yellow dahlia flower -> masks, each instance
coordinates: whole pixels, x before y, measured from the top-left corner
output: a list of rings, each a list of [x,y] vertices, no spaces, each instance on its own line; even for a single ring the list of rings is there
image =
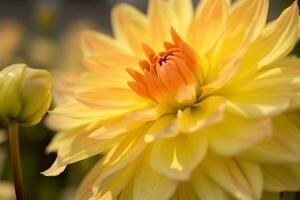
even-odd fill
[[[296,111],[300,105],[299,93],[300,61],[297,57],[288,56],[298,39],[298,24],[299,14],[296,2],[289,7],[274,21],[266,23],[268,8],[268,0],[238,0],[233,3],[228,0],[202,0],[194,11],[190,0],[150,0],[146,16],[135,8],[125,4],[117,5],[112,12],[113,38],[100,33],[90,31],[84,34],[83,39],[84,62],[90,74],[90,78],[86,78],[80,82],[75,97],[56,108],[48,120],[48,125],[59,131],[47,150],[57,152],[57,159],[51,168],[44,172],[45,175],[56,175],[62,172],[68,164],[76,162],[98,154],[104,155],[89,173],[78,190],[77,200],[96,199],[147,200],[190,200],[194,199],[209,200],[241,199],[245,200],[276,199],[281,191],[296,191],[300,189],[300,122]]]

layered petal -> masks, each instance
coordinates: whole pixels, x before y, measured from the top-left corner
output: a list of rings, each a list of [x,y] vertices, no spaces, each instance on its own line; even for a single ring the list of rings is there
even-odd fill
[[[269,70],[262,73],[253,78],[249,79],[239,80],[240,81],[235,80],[226,86],[220,93],[222,94],[229,100],[228,105],[229,110],[244,117],[251,118],[258,118],[270,116],[273,116],[283,111],[288,108],[290,101],[296,93],[295,94],[296,87],[292,83],[295,78],[300,72],[295,68],[293,69],[277,68],[275,69]]]
[[[223,188],[236,198],[239,199],[245,199],[249,200],[254,199],[260,199],[262,193],[263,185],[263,178],[262,173],[258,165],[253,163],[241,161],[234,158],[224,158],[210,154],[203,162],[203,166],[207,174],[217,183]]]
[[[255,120],[247,119],[237,116],[230,114],[226,114],[224,120],[217,124],[206,128],[199,132],[202,134],[205,134],[208,138],[209,148],[217,154],[224,156],[232,156],[236,155],[244,150],[254,146],[261,141],[266,138],[271,136],[272,131],[271,127],[271,122],[268,120]]]
[[[124,43],[137,55],[143,55],[143,50],[140,44],[149,42],[149,24],[147,19],[145,15],[141,12],[135,8],[127,4],[119,4],[113,8],[112,15],[112,23],[114,34],[117,40]]]
[[[193,170],[201,161],[205,157],[207,147],[206,140],[205,136],[201,134],[192,134],[190,135],[180,134],[174,138],[167,139],[163,139],[154,143],[151,153],[150,160],[151,165],[157,172],[176,180],[189,180],[190,177]]]
[[[284,163],[299,162],[300,160],[299,143],[300,145],[300,130],[297,125],[299,119],[292,121],[292,118],[298,117],[292,113],[291,115],[284,115],[274,118],[272,123],[273,131],[272,137],[271,137],[251,148],[242,153],[240,156],[244,159],[250,160],[255,162],[266,163],[279,163],[277,164]]]
[[[261,166],[262,171],[263,173],[264,185],[264,189],[268,191],[274,192],[291,191],[298,191],[300,188],[300,168],[298,163],[296,164],[284,164],[276,165],[266,164]]]
[[[248,35],[250,31],[252,41],[261,31],[265,24],[267,15],[268,7],[268,0],[243,0],[241,1],[237,1],[231,6],[230,13],[225,32],[222,35],[222,37],[216,46],[214,56],[215,61],[221,61],[227,58],[232,54],[234,54],[236,50],[239,50],[240,46]]]
[[[93,193],[93,187],[98,187],[102,188],[105,184],[107,179],[126,168],[134,162],[145,148],[145,144],[142,137],[137,134],[129,134],[128,136],[123,138],[123,140],[108,152],[94,168],[90,173],[84,180],[78,190],[78,196],[83,194],[87,194],[91,196]],[[144,130],[140,130],[141,132]],[[97,175],[94,174],[97,173]]]
[[[175,190],[177,185],[176,181],[175,181],[170,178],[166,176],[162,175],[153,169],[149,163],[148,156],[145,156],[142,163],[141,163],[143,167],[139,168],[139,169],[136,174],[135,180],[134,181],[133,196],[133,200],[138,200],[142,199],[147,200],[155,200],[159,199],[164,200],[168,200]]]
[[[222,188],[207,175],[201,167],[197,168],[193,174],[191,181],[194,188],[197,194],[200,199],[205,199],[224,200],[228,200],[232,199],[226,191]]]
[[[191,26],[189,30],[188,36],[188,40],[190,44],[195,48],[200,55],[204,55],[207,51],[215,45],[218,40],[223,33],[226,28],[229,10],[229,6],[227,0],[202,0],[196,9],[195,17]]]
[[[84,32],[82,36],[82,42],[81,40],[82,49],[84,56],[89,56],[97,52],[107,52],[119,54],[121,52],[123,52],[129,54],[128,50],[121,45],[112,38],[104,34],[89,30],[89,31]]]
[[[130,90],[126,89],[118,88],[94,88],[96,89],[91,89],[80,92],[77,95],[77,99],[88,106],[95,109],[99,109],[103,110],[108,109],[125,109],[129,111],[129,110],[133,108],[137,108],[141,105],[141,101],[137,95]],[[120,96],[123,97],[127,97],[125,98],[120,98]]]
[[[297,2],[295,2],[281,14],[278,19],[268,24],[259,37],[251,44],[242,61],[242,66],[246,71],[254,67],[259,69],[266,65],[271,63],[287,55],[293,48],[297,41],[297,33],[299,13],[298,9]]]

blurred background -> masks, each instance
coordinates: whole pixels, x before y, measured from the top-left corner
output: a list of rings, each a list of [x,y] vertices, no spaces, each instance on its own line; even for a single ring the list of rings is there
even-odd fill
[[[14,63],[26,63],[32,67],[45,68],[52,72],[54,79],[54,86],[56,93],[66,89],[68,82],[75,82],[74,76],[67,77],[62,71],[67,70],[76,73],[83,69],[81,65],[81,54],[79,46],[79,35],[81,31],[88,28],[111,34],[110,17],[110,10],[116,4],[122,2],[127,2],[137,7],[144,12],[146,12],[147,4],[147,0],[30,0],[0,0],[0,69]],[[20,130],[21,156],[23,171],[24,181],[27,199],[34,200],[72,200],[74,192],[76,188],[88,170],[97,158],[95,157],[69,166],[65,172],[57,177],[45,177],[39,173],[45,170],[51,165],[55,158],[55,154],[46,155],[45,148],[49,143],[54,133],[49,130],[45,127],[45,123],[41,123],[33,128],[23,128]],[[3,123],[0,132],[0,200],[12,200],[14,193],[11,183],[12,179],[9,160],[7,134]],[[292,3],[292,0],[270,0],[270,11],[269,20],[274,19],[285,8]],[[283,194],[283,200],[295,199],[296,194],[290,193]],[[294,53],[300,55],[299,46],[294,49]],[[61,99],[55,97],[55,102],[59,103]],[[194,0],[195,6],[198,1]]]

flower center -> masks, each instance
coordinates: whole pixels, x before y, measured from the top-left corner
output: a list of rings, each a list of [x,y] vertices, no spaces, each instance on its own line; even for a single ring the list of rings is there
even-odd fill
[[[143,44],[144,51],[147,56],[147,60],[141,60],[139,63],[143,73],[130,69],[128,69],[129,74],[133,77],[135,81],[129,82],[129,86],[139,95],[152,100],[158,103],[166,103],[178,106],[178,104],[190,104],[195,102],[199,93],[199,82],[197,78],[196,71],[197,68],[196,55],[190,47],[182,41],[174,31],[172,36],[173,40],[173,43],[165,42],[164,44],[165,50],[156,54],[152,48],[147,45]]]

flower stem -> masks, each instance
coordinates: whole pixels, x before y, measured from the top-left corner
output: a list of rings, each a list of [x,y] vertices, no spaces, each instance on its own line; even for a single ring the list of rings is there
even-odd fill
[[[15,191],[17,200],[25,200],[25,199],[22,186],[22,176],[20,159],[19,144],[19,143],[18,122],[12,119],[12,120],[9,121],[9,139],[10,145],[11,163],[13,172]]]

